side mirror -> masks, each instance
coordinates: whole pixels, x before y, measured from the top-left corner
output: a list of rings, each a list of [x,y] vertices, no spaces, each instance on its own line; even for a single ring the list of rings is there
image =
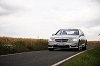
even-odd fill
[[[54,34],[53,32],[52,36],[56,35]]]

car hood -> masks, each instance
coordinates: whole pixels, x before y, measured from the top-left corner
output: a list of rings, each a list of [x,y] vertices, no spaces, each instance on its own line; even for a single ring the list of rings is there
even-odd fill
[[[51,37],[57,39],[68,38],[66,39],[73,38],[77,38],[79,36],[77,35],[56,35]]]

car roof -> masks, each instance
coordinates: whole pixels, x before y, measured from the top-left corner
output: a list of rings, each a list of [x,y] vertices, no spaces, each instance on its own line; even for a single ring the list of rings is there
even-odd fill
[[[59,29],[62,30],[80,30],[78,29]]]

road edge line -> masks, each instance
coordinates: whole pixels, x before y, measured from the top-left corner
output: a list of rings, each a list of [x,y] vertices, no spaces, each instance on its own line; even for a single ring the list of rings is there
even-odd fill
[[[37,52],[41,52],[39,51],[29,51],[31,52],[26,52],[16,53],[12,54],[0,55],[0,57],[5,56],[17,55],[19,54],[28,53]]]
[[[67,58],[54,64],[50,66],[57,66],[61,64],[62,63],[63,63],[68,60],[84,52],[89,51],[87,50],[80,52]],[[90,50],[94,49],[92,48],[90,49],[88,50]]]

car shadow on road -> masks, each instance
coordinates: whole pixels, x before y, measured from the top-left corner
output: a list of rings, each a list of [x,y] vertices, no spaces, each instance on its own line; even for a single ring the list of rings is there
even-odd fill
[[[71,52],[80,52],[85,50],[81,49],[80,51],[78,51],[75,49],[56,49],[53,51],[60,51]]]

